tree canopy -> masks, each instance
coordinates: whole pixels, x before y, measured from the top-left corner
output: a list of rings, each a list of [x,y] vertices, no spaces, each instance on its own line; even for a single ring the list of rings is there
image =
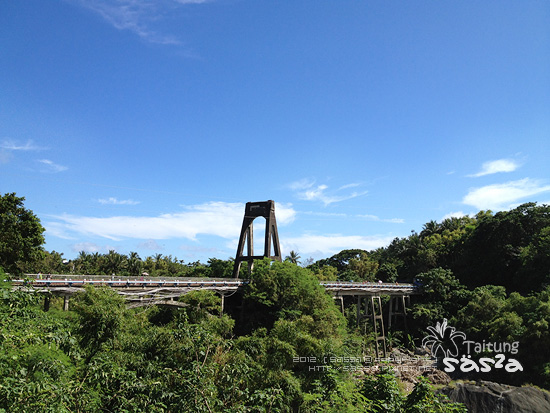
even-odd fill
[[[25,263],[39,260],[43,251],[42,246],[44,242],[43,232],[45,231],[36,215],[30,210],[25,208],[23,203],[25,198],[16,196],[15,193],[8,193],[0,197],[0,264],[6,272],[15,273],[19,273],[23,270]]]

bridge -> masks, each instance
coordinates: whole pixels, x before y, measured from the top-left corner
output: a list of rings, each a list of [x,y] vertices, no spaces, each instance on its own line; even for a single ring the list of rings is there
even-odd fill
[[[11,281],[14,288],[40,292],[65,297],[68,310],[68,300],[72,295],[84,290],[86,285],[111,287],[129,303],[139,302],[144,305],[151,305],[158,300],[174,300],[192,291],[201,290],[211,290],[223,297],[241,290],[250,281],[241,279],[209,278],[183,278],[175,277],[159,278],[153,277],[145,279],[144,277],[112,277],[97,275],[49,275],[45,278],[38,274],[27,274],[25,279],[15,279]],[[392,296],[407,296],[419,293],[417,288],[414,284],[390,283],[321,281],[320,285],[337,299],[346,296],[356,296],[360,297],[385,295]]]
[[[95,275],[48,275],[45,280],[41,274],[27,274],[25,279],[12,280],[13,288],[31,292],[44,293],[44,311],[49,309],[51,295],[64,297],[63,310],[68,311],[70,297],[79,292],[84,290],[87,285],[111,287],[124,298],[129,308],[157,305],[183,307],[187,305],[179,301],[180,297],[192,291],[203,290],[213,291],[221,296],[221,315],[224,311],[225,299],[243,289],[250,282],[238,278],[242,262],[248,262],[248,270],[250,275],[255,259],[267,258],[277,261],[282,261],[275,215],[275,201],[269,200],[261,202],[248,202],[245,207],[245,212],[235,260],[232,279],[186,278],[163,278],[123,277]],[[364,319],[371,319],[376,339],[376,353],[378,358],[381,345],[384,357],[386,356],[383,310],[381,296],[389,296],[388,329],[397,318],[402,318],[406,329],[407,306],[410,302],[410,296],[421,292],[414,284],[395,283],[349,282],[323,281],[319,284],[339,302],[342,313],[344,313],[344,297],[356,298],[357,326]],[[265,241],[262,255],[254,255],[253,221],[259,217],[265,218]]]
[[[187,306],[178,299],[192,291],[206,290],[213,291],[221,296],[221,314],[224,310],[225,298],[242,290],[250,281],[241,279],[183,278],[172,277],[166,278],[122,277],[112,277],[97,275],[49,275],[45,279],[39,274],[27,274],[25,279],[12,280],[13,288],[45,294],[44,309],[48,311],[50,303],[50,295],[64,297],[63,309],[68,311],[70,297],[79,292],[84,290],[87,285],[110,287],[125,299],[128,308],[156,305],[182,307]],[[371,321],[376,336],[376,353],[386,355],[382,296],[390,296],[387,320],[388,330],[397,318],[401,318],[406,326],[407,307],[410,302],[410,296],[421,293],[416,285],[401,283],[320,281],[320,285],[338,301],[342,312],[344,312],[344,297],[356,298],[357,318],[357,325],[365,318]]]

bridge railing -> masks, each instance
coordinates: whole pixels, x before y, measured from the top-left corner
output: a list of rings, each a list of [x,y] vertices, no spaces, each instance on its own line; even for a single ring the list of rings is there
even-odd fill
[[[41,288],[70,287],[82,287],[86,285],[103,286],[118,288],[140,287],[145,288],[149,287],[180,288],[209,288],[229,287],[238,288],[248,284],[248,280],[228,278],[173,277],[151,277],[141,276],[127,277],[96,275],[68,275],[56,274],[52,275],[26,274],[26,278],[12,280],[13,286],[31,286]],[[320,285],[328,291],[336,292],[341,291],[388,291],[418,293],[417,285],[406,283],[355,282],[327,281],[321,281]]]
[[[170,279],[166,278],[152,279],[139,279],[139,277],[129,278],[131,277],[97,278],[76,278],[69,277],[65,278],[27,279],[15,279],[11,281],[13,285],[18,286],[49,287],[82,287],[86,285],[117,287],[215,287],[241,287],[249,282],[245,280],[221,279],[192,279],[176,278]]]

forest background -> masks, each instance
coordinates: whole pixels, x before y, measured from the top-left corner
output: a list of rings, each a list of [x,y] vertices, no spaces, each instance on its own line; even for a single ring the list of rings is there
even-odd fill
[[[258,261],[242,300],[243,318],[220,315],[219,297],[210,292],[195,292],[181,298],[189,307],[178,309],[152,308],[127,310],[122,299],[108,289],[88,289],[75,300],[70,311],[64,312],[54,298],[51,311],[43,312],[38,295],[12,290],[7,282],[0,291],[0,410],[13,411],[14,407],[44,411],[369,411],[459,411],[463,408],[436,394],[425,381],[420,381],[411,394],[405,395],[391,371],[372,376],[335,370],[311,372],[307,364],[293,362],[297,356],[359,356],[372,354],[372,335],[367,324],[357,327],[355,306],[351,304],[342,315],[318,280],[415,282],[421,285],[423,294],[412,298],[408,331],[389,331],[390,346],[413,349],[419,346],[428,328],[445,319],[473,341],[520,342],[518,358],[525,370],[511,374],[495,370],[482,378],[517,385],[530,383],[550,389],[550,361],[546,350],[550,347],[550,206],[527,203],[506,212],[482,211],[475,215],[429,222],[407,237],[394,239],[388,247],[372,250],[345,250],[329,258],[300,265],[301,256],[292,251],[282,264]],[[62,254],[43,250],[43,229],[37,217],[23,205],[24,199],[12,193],[0,197],[0,262],[2,279],[25,273],[137,276],[145,272],[154,277],[230,277],[234,261],[212,258],[206,263],[185,263],[172,256],[139,257],[136,253],[91,254],[83,252],[74,260],[64,260]]]

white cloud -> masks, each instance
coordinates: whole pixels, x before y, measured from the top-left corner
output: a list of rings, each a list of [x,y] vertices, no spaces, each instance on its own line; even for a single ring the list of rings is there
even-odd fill
[[[65,171],[69,168],[68,167],[54,163],[53,161],[46,159],[38,160],[38,163],[39,162],[46,166],[46,169],[43,171],[56,173]]]
[[[296,191],[304,190],[312,187],[315,185],[315,181],[311,179],[305,178],[302,179],[291,183],[290,182],[289,187],[290,189]]]
[[[348,236],[339,234],[317,235],[308,234],[296,237],[287,237],[281,241],[281,248],[285,254],[292,250],[298,251],[303,255],[307,254],[327,256],[333,255],[345,249],[360,249],[371,250],[388,245],[396,237],[390,236],[368,236],[350,235]]]
[[[76,3],[87,9],[91,10],[99,15],[112,26],[119,30],[126,30],[137,35],[144,40],[153,43],[169,45],[180,45],[181,41],[174,36],[162,33],[163,29],[161,25],[166,15],[174,15],[177,9],[185,6],[202,4],[210,1],[204,0],[186,0],[164,1],[134,0],[120,0],[116,1],[108,0],[72,0]],[[156,26],[159,30],[152,29]]]
[[[466,214],[461,211],[456,211],[458,212],[451,212],[447,214],[442,217],[441,221],[443,221],[450,218],[460,218],[466,216]]]
[[[293,209],[292,204],[284,204],[275,202],[275,212],[277,223],[281,225],[287,225],[291,223],[295,220],[296,216],[296,211]],[[244,209],[243,212],[244,214]]]
[[[62,222],[54,221],[44,221],[42,223],[46,230],[47,235],[50,235],[58,238],[71,240],[76,238],[74,236],[68,233],[66,224]]]
[[[520,180],[507,182],[502,184],[495,184],[471,189],[468,194],[464,197],[462,203],[473,206],[481,210],[500,210],[509,209],[516,201],[550,191],[550,185],[544,185],[541,181],[528,178],[525,178]]]
[[[177,41],[169,36],[161,36],[148,28],[148,21],[156,18],[157,14],[155,4],[144,0],[120,0],[116,2],[105,0],[76,0],[80,5],[97,13],[105,20],[114,27],[119,30],[127,30],[137,35],[143,39],[154,43],[169,44],[177,43]]]
[[[127,238],[154,240],[177,238],[185,238],[193,240],[200,234],[217,236],[228,239],[236,237],[240,233],[244,212],[244,204],[238,203],[212,202],[188,207],[183,212],[168,214],[164,214],[154,217],[141,217],[131,216],[97,217],[76,216],[67,214],[53,217],[57,221],[45,224],[47,229],[53,228],[54,235],[67,238],[75,234],[93,236],[116,240],[129,239]],[[295,212],[291,205],[276,204],[276,214],[278,225],[285,225],[293,221],[295,217]]]
[[[175,0],[175,2],[181,4],[185,5],[192,4],[202,4],[210,2],[210,0]]]
[[[358,187],[362,184],[359,183],[351,183],[342,186],[338,188],[338,190],[349,189],[349,188]]]
[[[227,250],[222,250],[218,248],[212,247],[208,247],[197,245],[182,245],[178,248],[184,252],[187,260],[191,261],[193,259],[199,258],[207,253],[211,257],[215,256],[222,257],[226,255],[229,256],[233,254],[228,254]],[[236,243],[235,248],[231,248],[236,252]]]
[[[315,216],[319,217],[328,218],[345,218],[349,216],[345,213],[335,213],[327,212],[307,211],[298,211],[297,213],[301,215]]]
[[[330,204],[355,198],[366,194],[368,191],[358,192],[355,191],[344,195],[334,194],[336,193],[328,194],[327,192],[328,186],[324,184],[317,185],[315,181],[310,179],[303,179],[298,181],[294,182],[289,185],[290,189],[294,190],[299,199],[310,201],[321,201],[326,206]],[[361,184],[351,183],[340,187],[336,192],[358,186]]]
[[[478,177],[487,175],[492,174],[504,172],[512,172],[521,166],[518,162],[512,159],[500,159],[498,160],[490,161],[483,163],[482,167],[480,172],[467,176],[472,177]]]
[[[34,144],[32,140],[28,140],[25,144],[21,144],[11,139],[4,139],[0,144],[0,148],[11,151],[37,151],[45,149]]]
[[[154,240],[151,239],[144,242],[139,243],[138,246],[139,249],[143,249],[157,251],[162,250],[165,248],[163,246],[158,243]]]
[[[98,202],[102,204],[103,205],[136,205],[140,203],[139,201],[135,201],[131,199],[125,200],[118,200],[118,199],[114,197],[110,197],[106,199],[98,199]]]
[[[6,164],[10,162],[13,157],[13,152],[18,151],[24,152],[33,151],[38,151],[46,149],[34,144],[32,140],[29,140],[25,143],[20,143],[12,139],[5,138],[0,143],[0,164]]]
[[[405,220],[401,218],[381,218],[375,215],[365,214],[361,215],[357,215],[357,217],[365,219],[372,221],[381,222],[395,223],[399,223],[400,224],[405,222]]]
[[[109,245],[104,245],[102,246],[94,243],[88,242],[77,243],[72,245],[71,249],[75,252],[79,252],[83,251],[89,253],[106,253],[111,250],[117,250],[117,247]]]

